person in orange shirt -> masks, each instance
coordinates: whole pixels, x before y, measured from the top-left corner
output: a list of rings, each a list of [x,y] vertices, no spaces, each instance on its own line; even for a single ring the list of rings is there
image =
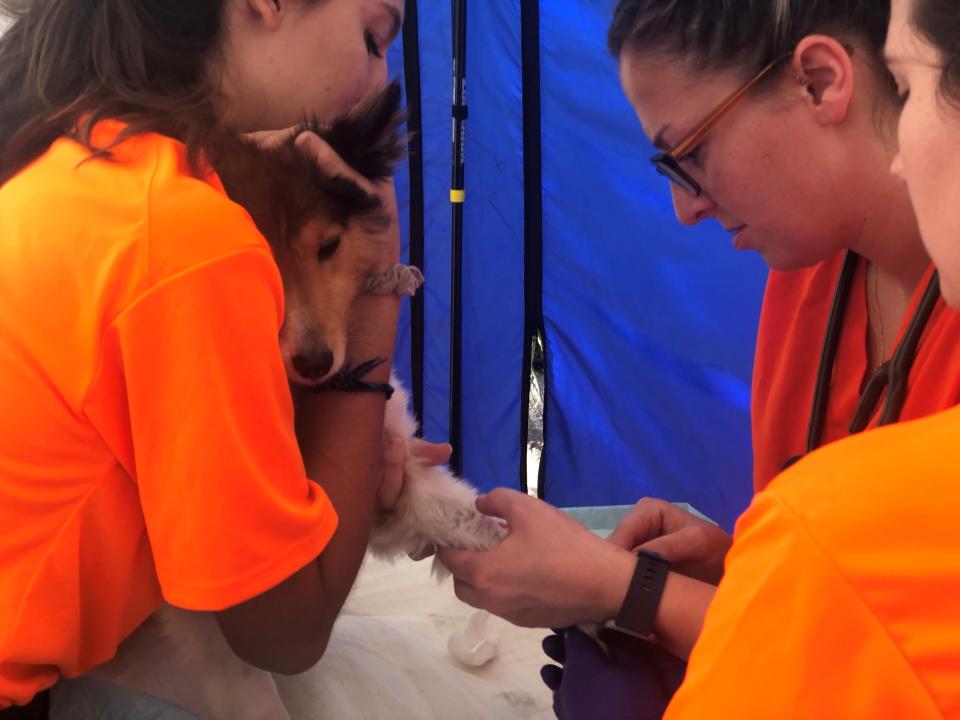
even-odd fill
[[[24,705],[63,676],[74,677],[111,658],[121,642],[165,600],[183,609],[213,611],[231,648],[248,663],[279,672],[303,671],[323,653],[333,624],[361,564],[376,504],[395,501],[404,448],[392,444],[381,484],[383,396],[335,393],[304,399],[295,415],[277,339],[283,317],[283,288],[267,245],[244,210],[228,200],[217,177],[202,170],[203,140],[218,123],[240,132],[284,132],[308,111],[327,121],[343,114],[386,81],[385,52],[401,28],[401,0],[224,0],[220,2],[54,0],[22,5],[0,43],[0,424],[0,709]],[[354,307],[351,356],[391,358],[398,311],[397,299],[364,297]],[[315,135],[302,139],[324,167],[344,168]],[[398,260],[396,232],[381,261],[386,268]],[[423,452],[436,462],[447,450],[437,445]],[[392,187],[377,190],[389,207]],[[386,382],[388,363],[375,371]]]
[[[724,577],[689,662],[685,681],[665,711],[664,720],[695,718],[842,718],[846,720],[948,720],[960,718],[960,542],[956,529],[956,510],[960,501],[960,408],[927,418],[882,429],[834,444],[809,456],[769,484],[738,522]],[[940,273],[944,298],[952,308],[960,308],[960,22],[960,6],[953,0],[894,0],[886,53],[903,101],[893,173],[904,180],[916,211],[924,242]],[[627,718],[660,717],[667,694],[634,694]],[[633,680],[618,685],[656,691],[650,683]],[[569,712],[560,717],[610,717]]]
[[[825,446],[792,466],[763,489],[737,524],[735,544],[727,555],[725,572],[690,660],[684,682],[671,701],[670,675],[677,669],[652,645],[623,661],[620,648],[608,656],[576,632],[568,632],[566,648],[549,648],[566,665],[559,680],[555,706],[560,718],[750,718],[939,719],[960,718],[960,545],[955,528],[960,492],[960,409],[950,409],[924,419],[885,427]],[[958,250],[960,167],[960,8],[951,0],[894,0],[887,52],[904,104],[893,171],[907,182],[927,247],[942,277],[943,295],[952,308],[960,308],[960,254]],[[530,498],[503,492],[481,499],[480,506],[492,513],[539,523],[518,522],[517,533],[528,542],[533,527],[551,526],[555,556],[582,546],[611,558],[600,539],[569,539],[582,532],[572,520]],[[577,596],[591,611],[616,612],[617,594],[603,593],[604,583],[591,583],[590,552],[576,554],[583,588]],[[616,531],[625,547],[643,540],[646,533],[624,525]],[[653,624],[671,623],[677,603],[659,604]],[[569,576],[547,588],[556,591]]]
[[[771,267],[758,336],[752,406],[756,490],[762,490],[780,470],[812,450],[864,429],[930,415],[960,402],[960,315],[945,306],[905,188],[887,172],[894,153],[899,100],[882,58],[890,0],[811,0],[797,4],[770,0],[745,5],[704,0],[620,0],[610,29],[609,46],[620,62],[621,84],[647,135],[661,152],[652,161],[669,180],[678,219],[687,225],[714,219],[732,232],[735,247],[759,251]],[[550,627],[611,616],[586,617],[579,593],[563,579],[586,580],[592,600],[617,598],[602,609],[616,615],[638,564],[618,554],[617,548],[576,553],[582,563],[573,569],[573,552],[551,552],[547,515],[527,505],[511,508],[520,524],[538,529],[524,546],[518,538],[484,554],[443,552],[463,600],[527,624]],[[611,539],[626,552],[641,546],[673,563],[661,604],[670,608],[656,629],[662,643],[681,658],[690,654],[733,539],[726,532],[663,501],[642,499]],[[895,365],[896,381],[888,394],[886,381]]]

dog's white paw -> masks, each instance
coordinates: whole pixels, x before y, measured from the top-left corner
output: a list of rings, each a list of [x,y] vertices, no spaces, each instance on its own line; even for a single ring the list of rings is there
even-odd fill
[[[507,534],[506,527],[499,520],[482,514],[472,505],[467,507],[448,508],[450,519],[449,525],[442,526],[438,535],[432,542],[434,549],[439,548],[480,551],[489,549],[500,543]],[[439,582],[451,575],[449,571],[437,558],[433,559],[432,573]]]
[[[406,553],[412,557],[422,557],[432,548],[450,548],[466,550],[485,550],[497,545],[506,535],[506,528],[500,520],[482,514],[475,507],[476,491],[444,468],[436,467],[424,467],[415,462],[409,462],[404,477],[404,489],[400,499],[392,511],[380,517],[371,537],[370,548],[375,554],[389,559]]]
[[[373,529],[369,546],[374,555],[387,559],[393,559],[404,554],[415,558],[426,556],[431,549],[448,548],[479,551],[494,547],[506,536],[507,530],[500,520],[482,514],[475,507],[477,492],[470,484],[454,476],[446,467],[425,466],[409,453],[405,463],[402,494],[393,509],[380,514]],[[408,397],[403,388],[392,378],[397,391],[387,405],[385,416],[386,430],[393,435],[410,439],[417,426],[408,410]],[[439,580],[450,574],[435,559],[433,571]]]
[[[506,535],[506,527],[500,520],[483,514],[476,509],[474,497],[470,497],[469,503],[465,505],[457,498],[442,496],[436,498],[438,516],[441,520],[434,528],[435,532],[430,540],[436,547],[441,547],[476,551],[489,549],[500,543]]]

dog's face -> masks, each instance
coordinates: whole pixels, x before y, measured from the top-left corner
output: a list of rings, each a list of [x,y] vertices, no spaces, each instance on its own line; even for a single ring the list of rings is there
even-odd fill
[[[288,377],[294,382],[305,385],[320,384],[340,371],[345,361],[351,308],[383,255],[384,233],[368,221],[356,220],[341,225],[321,216],[308,221],[290,242],[273,250],[281,274],[285,296],[285,315],[280,334],[280,346]]]
[[[399,86],[395,83],[347,117],[325,129],[308,120],[280,147],[262,148],[226,137],[211,145],[210,159],[231,198],[246,208],[269,243],[284,282],[285,314],[279,342],[289,380],[302,385],[318,385],[337,373],[345,365],[351,308],[383,257],[391,220],[379,198],[349,179],[327,175],[293,145],[296,137],[303,130],[315,131],[360,175],[371,182],[384,181],[404,151],[398,128],[401,122]]]

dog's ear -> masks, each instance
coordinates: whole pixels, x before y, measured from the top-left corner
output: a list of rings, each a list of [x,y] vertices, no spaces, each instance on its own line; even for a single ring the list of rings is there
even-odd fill
[[[373,229],[381,229],[390,224],[379,199],[345,178],[328,176],[319,169],[314,161],[295,148],[295,139],[303,129],[316,132],[357,172],[371,181],[384,180],[392,175],[393,165],[405,155],[404,139],[399,130],[405,118],[400,110],[401,94],[399,84],[395,82],[327,129],[320,127],[316,121],[306,121],[291,134],[287,143],[266,149],[232,132],[224,132],[210,140],[205,150],[212,168],[219,174],[229,196],[248,210],[258,227],[274,247],[279,246],[294,236],[310,218],[321,214],[341,226],[360,219]]]
[[[229,198],[246,209],[262,234],[273,247],[279,247],[291,230],[295,230],[305,221],[302,207],[305,203],[306,190],[297,178],[313,179],[308,170],[300,170],[295,163],[297,157],[292,153],[265,149],[235,131],[223,130],[210,137],[204,148],[205,157],[210,166],[217,174]]]
[[[405,137],[399,132],[405,118],[400,109],[401,89],[398,82],[394,81],[386,88],[369,99],[344,118],[336,121],[328,128],[319,127],[316,121],[309,121],[300,128],[314,131],[327,142],[346,163],[364,177],[372,181],[381,181],[393,175],[393,166],[405,156]]]
[[[363,221],[370,229],[384,231],[389,227],[390,219],[378,197],[368,193],[354,182],[341,177],[328,177],[317,173],[313,179],[327,217],[337,223],[344,226],[353,221]]]

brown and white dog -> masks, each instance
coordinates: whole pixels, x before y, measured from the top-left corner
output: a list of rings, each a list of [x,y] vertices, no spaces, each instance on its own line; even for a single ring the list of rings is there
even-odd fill
[[[284,284],[285,316],[279,343],[293,388],[312,389],[336,375],[345,366],[349,309],[360,294],[378,285],[374,264],[382,254],[390,221],[379,199],[346,178],[328,175],[294,145],[295,134],[305,129],[318,133],[349,166],[369,182],[380,182],[390,178],[394,164],[404,155],[399,86],[395,83],[328,129],[306,122],[283,144],[265,148],[236,137],[227,137],[215,144],[210,159],[231,198],[246,209],[270,245]],[[481,549],[502,538],[502,526],[474,510],[474,490],[441,468],[423,468],[411,457],[407,461],[404,491],[393,512],[379,516],[371,540],[371,551],[384,557],[423,551],[425,545]],[[386,404],[385,429],[391,435],[412,439],[417,427],[409,412],[407,395],[393,377],[398,394]],[[415,275],[417,287],[422,279],[418,270],[399,267],[391,270]]]
[[[326,174],[294,146],[295,132],[286,142],[265,148],[242,138],[226,135],[211,143],[208,155],[230,198],[245,208],[269,243],[283,279],[286,316],[278,340],[293,391],[323,384],[345,367],[350,309],[358,296],[370,288],[376,260],[381,256],[390,220],[378,198],[347,179]],[[211,613],[186,612],[165,605],[122,645],[116,659],[94,671],[95,675],[182,706],[202,718],[282,720],[289,717],[271,675],[245,664],[230,651]],[[426,467],[409,453],[404,466],[403,492],[393,511],[380,513],[371,536],[370,550],[385,559],[420,552],[431,546],[481,550],[497,544],[506,532],[500,523],[477,512],[474,505],[476,490],[441,467]],[[395,83],[349,116],[324,129],[311,122],[301,127],[317,132],[349,166],[369,181],[380,182],[390,177],[394,163],[403,156],[399,87]],[[385,411],[385,431],[408,440],[416,431],[405,392],[400,386]]]

